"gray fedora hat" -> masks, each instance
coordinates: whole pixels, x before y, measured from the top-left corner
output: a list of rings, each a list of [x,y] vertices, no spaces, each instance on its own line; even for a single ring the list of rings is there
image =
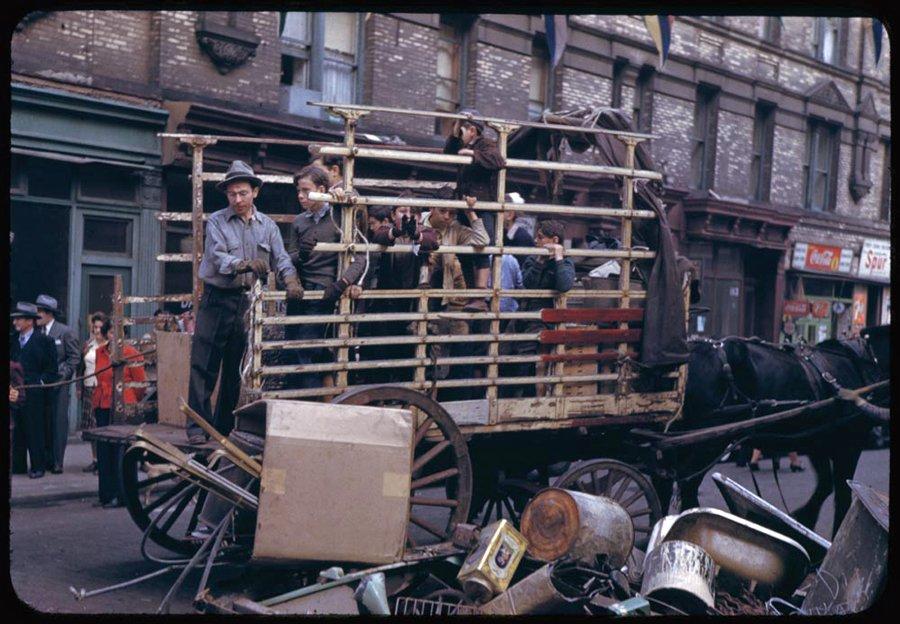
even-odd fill
[[[54,298],[45,294],[41,294],[37,298],[35,304],[38,309],[43,309],[51,312],[57,315],[61,313],[58,307],[58,301]]]
[[[228,184],[238,181],[248,181],[253,186],[258,187],[262,187],[262,180],[254,174],[253,169],[243,161],[235,159],[232,163],[223,180],[217,184],[217,188],[224,192]]]
[[[15,309],[10,314],[10,318],[30,318],[34,319],[39,318],[37,308],[34,304],[27,302],[18,302]]]

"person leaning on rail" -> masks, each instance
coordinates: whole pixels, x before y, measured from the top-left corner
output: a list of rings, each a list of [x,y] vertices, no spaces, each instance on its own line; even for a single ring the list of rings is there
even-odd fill
[[[352,298],[358,298],[363,288],[358,283],[367,271],[366,254],[356,254],[350,266],[338,277],[340,254],[334,251],[314,251],[316,243],[339,243],[342,237],[341,228],[330,203],[310,200],[309,193],[332,193],[336,199],[343,200],[345,193],[339,186],[329,188],[330,181],[326,171],[315,165],[307,165],[293,177],[301,212],[292,222],[289,239],[289,256],[299,275],[304,289],[310,291],[322,291],[322,299],[287,302],[287,315],[327,315],[333,313],[335,304],[345,293]],[[326,323],[286,325],[285,336],[287,340],[320,340],[325,337]],[[326,363],[330,358],[329,352],[321,347],[294,351],[294,364]],[[330,376],[324,377],[317,373],[299,374],[299,388],[315,388],[329,385]]]
[[[262,182],[248,165],[241,161],[234,161],[217,188],[227,196],[228,206],[212,214],[207,221],[203,255],[198,276],[204,281],[204,292],[197,311],[192,342],[188,405],[227,436],[233,425],[233,412],[238,400],[241,386],[239,368],[247,343],[245,315],[249,307],[248,292],[256,279],[266,277],[272,264],[285,288],[289,302],[300,299],[303,291],[277,225],[271,218],[261,213],[255,204]],[[208,437],[192,420],[186,428],[190,444],[202,444]],[[213,418],[210,398],[221,368],[221,381],[215,413]]]
[[[473,161],[469,164],[460,166],[458,170],[455,197],[461,199],[470,196],[482,201],[491,201],[497,198],[497,172],[506,165],[496,143],[483,135],[485,127],[483,122],[473,118],[481,115],[475,109],[464,109],[459,112],[468,116],[469,120],[457,120],[445,142],[444,153],[471,156]],[[479,254],[463,257],[462,264],[467,283],[479,289],[486,288],[490,272],[490,256]],[[478,215],[483,220],[489,239],[487,244],[492,244],[495,233],[495,214],[486,210]],[[485,312],[489,309],[483,296],[468,300],[465,310]],[[461,223],[474,228],[475,224],[469,219],[468,211],[457,216]]]

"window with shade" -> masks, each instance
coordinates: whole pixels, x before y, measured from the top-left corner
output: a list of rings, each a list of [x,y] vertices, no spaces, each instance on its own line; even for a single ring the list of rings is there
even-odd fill
[[[464,34],[461,28],[455,24],[441,20],[439,31],[437,45],[436,86],[435,106],[437,111],[456,112],[460,108],[462,97],[462,54]],[[453,120],[436,118],[434,130],[435,134],[448,135],[453,124]]]
[[[718,110],[718,89],[705,85],[700,85],[697,90],[693,131],[693,145],[691,162],[692,168],[692,186],[696,189],[710,189],[713,183],[714,175]]]
[[[760,102],[756,105],[754,125],[753,146],[751,169],[750,196],[756,201],[769,201],[770,193],[774,132],[775,106],[768,103]]]
[[[539,118],[547,106],[549,78],[550,78],[549,55],[546,45],[540,40],[534,40],[532,48],[529,88],[528,118],[533,120]]]
[[[848,20],[844,18],[816,17],[813,39],[815,57],[819,60],[829,64],[842,66],[846,63],[848,30]]]
[[[356,83],[359,13],[347,13],[327,12],[325,16],[323,75],[322,83],[323,97],[325,102],[354,103],[356,98]]]
[[[839,144],[839,128],[821,121],[814,120],[810,124],[807,147],[805,207],[809,210],[820,212],[833,212],[836,193],[836,174]]]

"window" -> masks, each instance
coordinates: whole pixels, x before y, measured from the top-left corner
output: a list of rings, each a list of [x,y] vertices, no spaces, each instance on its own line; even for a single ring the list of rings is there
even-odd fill
[[[464,65],[464,60],[463,56],[467,41],[467,29],[460,24],[452,22],[442,16],[438,35],[436,76],[437,76],[435,107],[437,111],[456,112],[460,107],[463,99]],[[444,135],[448,134],[453,124],[453,120],[436,118],[434,129],[435,134]]]
[[[815,57],[819,60],[834,65],[844,65],[846,61],[846,45],[848,33],[848,22],[846,18],[816,17],[814,36],[814,47]]]
[[[781,29],[781,18],[779,17],[766,16],[762,18],[761,37],[763,41],[777,45],[780,41]]]
[[[891,195],[891,142],[885,139],[883,151],[884,155],[882,174],[882,187],[880,217],[884,221],[890,221]]]
[[[78,186],[79,198],[86,199],[131,203],[135,203],[138,184],[138,178],[134,171],[120,167],[100,165],[87,165],[81,167]]]
[[[707,189],[711,187],[714,179],[714,170],[716,143],[717,123],[718,89],[704,85],[700,85],[697,90],[697,97],[693,131],[692,176],[693,187],[697,189]]]
[[[813,121],[810,125],[810,131],[807,149],[806,174],[806,188],[805,207],[810,210],[820,212],[833,210],[836,191],[835,178],[838,150],[838,128],[820,121]]]
[[[538,119],[543,111],[547,106],[550,71],[549,62],[549,52],[541,40],[534,40],[532,50],[529,89],[529,96],[528,115],[529,119]]]
[[[628,60],[621,58],[617,58],[613,67],[613,76],[611,100],[611,108],[620,108],[622,104],[622,89],[625,71],[628,65]]]
[[[637,132],[650,132],[652,123],[653,78],[655,73],[652,67],[646,65],[641,68],[636,81],[633,105],[633,119]]]
[[[282,56],[282,66],[281,85],[297,85],[305,88],[309,88],[309,75],[308,71],[311,54],[311,33],[310,14],[305,12],[283,12],[281,16],[281,38],[283,51],[289,53]]]
[[[359,13],[347,13],[327,12],[325,16],[323,75],[322,85],[324,102],[354,103],[356,99],[356,81]]]
[[[757,201],[769,201],[774,133],[774,105],[761,102],[756,104],[753,140],[753,150],[750,180],[750,196]]]
[[[95,216],[84,216],[83,249],[85,251],[131,255],[131,220],[118,219]]]
[[[27,186],[30,196],[58,199],[70,199],[72,195],[72,169],[68,164],[40,159],[29,159],[28,176],[28,182]]]

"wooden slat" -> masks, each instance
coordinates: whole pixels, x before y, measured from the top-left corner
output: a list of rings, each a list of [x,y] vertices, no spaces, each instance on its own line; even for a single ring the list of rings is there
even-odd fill
[[[608,350],[598,353],[574,353],[552,354],[545,354],[541,356],[541,360],[545,362],[561,362],[594,361],[601,362],[616,361],[622,355],[616,350]],[[630,351],[626,355],[633,359],[637,357],[637,352]]]
[[[569,330],[544,330],[540,332],[539,341],[543,344],[595,344],[621,342],[636,342],[640,340],[642,330],[636,329],[605,329],[589,330],[571,329]]]
[[[570,322],[577,323],[620,322],[643,321],[644,308],[617,308],[595,309],[568,309],[546,308],[541,310],[541,320],[547,323]]]

